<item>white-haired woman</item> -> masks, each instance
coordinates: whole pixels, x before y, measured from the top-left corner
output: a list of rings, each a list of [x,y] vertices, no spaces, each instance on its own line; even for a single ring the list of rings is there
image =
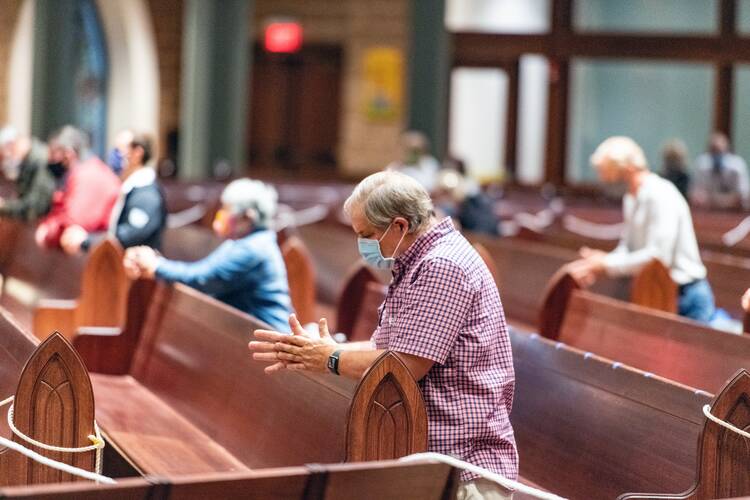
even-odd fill
[[[128,250],[125,257],[125,266],[132,277],[156,278],[171,282],[179,282],[195,288],[284,331],[288,330],[288,319],[291,309],[285,264],[277,243],[276,233],[268,227],[277,209],[277,194],[273,188],[259,181],[247,179],[238,179],[226,187],[221,196],[222,208],[218,211],[212,227],[218,235],[227,239],[207,257],[196,262],[184,262],[168,260],[149,247],[136,247]]]

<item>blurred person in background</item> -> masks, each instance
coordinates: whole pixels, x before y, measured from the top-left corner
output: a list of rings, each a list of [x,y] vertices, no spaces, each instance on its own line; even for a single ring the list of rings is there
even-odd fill
[[[129,129],[124,129],[117,134],[115,140],[115,145],[108,154],[106,163],[108,164],[115,174],[121,177],[124,166],[125,157],[126,157],[128,149],[134,138],[134,132]]]
[[[14,183],[15,193],[15,198],[11,199],[0,198],[0,217],[10,217],[27,221],[33,221],[47,214],[50,209],[52,197],[56,187],[55,179],[48,168],[48,150],[46,145],[37,139],[21,135],[11,126],[6,126],[0,132],[0,165],[5,178]]]
[[[166,228],[167,215],[166,204],[162,190],[157,180],[156,171],[150,165],[154,143],[148,134],[135,134],[125,149],[121,179],[123,181],[117,201],[110,215],[107,233],[91,234],[79,225],[73,225],[67,228],[61,237],[61,245],[67,254],[75,254],[81,251],[86,251],[106,236],[116,239],[123,248],[144,245],[157,249],[161,248],[163,230]]]
[[[110,214],[119,194],[120,180],[107,165],[89,151],[88,139],[85,133],[75,127],[67,125],[51,135],[49,142],[49,168],[57,183],[59,189],[54,193],[50,212],[38,225],[35,236],[37,244],[43,247],[58,247],[63,233],[68,227],[76,225],[88,232],[107,231]]]
[[[726,209],[750,208],[750,182],[746,162],[739,156],[731,153],[729,140],[726,135],[720,132],[715,132],[710,139],[707,152],[697,158],[690,195],[690,199],[693,204],[700,207]]]
[[[661,176],[673,183],[686,200],[688,199],[688,192],[690,180],[690,176],[688,172],[688,152],[685,143],[679,139],[671,139],[663,146],[662,151],[663,168]]]
[[[401,159],[390,164],[386,169],[401,172],[417,180],[428,192],[432,192],[437,186],[437,179],[440,168],[438,161],[430,154],[430,145],[429,140],[425,134],[420,131],[405,131],[401,136],[400,140],[401,150]]]

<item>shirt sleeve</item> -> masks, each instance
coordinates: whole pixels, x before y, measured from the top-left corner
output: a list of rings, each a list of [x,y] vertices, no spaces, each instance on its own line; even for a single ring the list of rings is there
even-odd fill
[[[132,195],[133,199],[128,204],[127,213],[123,214],[123,221],[116,226],[116,237],[124,249],[145,243],[162,228],[164,222],[162,201],[156,193],[137,190]]]
[[[241,244],[235,241],[225,241],[204,259],[194,262],[186,262],[176,261],[160,258],[156,270],[156,277],[166,281],[182,283],[212,296],[216,296],[231,292],[247,283],[246,274],[251,273],[261,257],[247,248],[241,248]]]
[[[415,281],[407,287],[404,298],[404,303],[399,307],[396,320],[396,330],[392,335],[387,349],[424,358],[441,364],[445,363],[456,342],[462,328],[465,324],[474,301],[475,293],[465,272],[454,263],[445,259],[436,259],[423,263]]]
[[[659,258],[666,266],[671,262],[670,253],[676,244],[679,228],[676,219],[670,216],[674,213],[674,209],[669,204],[651,198],[649,204],[645,230],[646,234],[644,247],[635,251],[628,251],[620,245],[616,250],[608,254],[605,258],[605,267],[608,274],[612,276],[631,276],[637,272],[654,258]],[[637,227],[632,229],[638,231]]]

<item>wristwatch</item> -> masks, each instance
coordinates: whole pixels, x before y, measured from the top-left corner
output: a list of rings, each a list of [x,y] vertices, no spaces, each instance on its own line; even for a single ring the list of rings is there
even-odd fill
[[[338,369],[341,350],[335,350],[329,357],[327,362],[327,366],[330,372],[334,374],[339,375],[339,371]]]

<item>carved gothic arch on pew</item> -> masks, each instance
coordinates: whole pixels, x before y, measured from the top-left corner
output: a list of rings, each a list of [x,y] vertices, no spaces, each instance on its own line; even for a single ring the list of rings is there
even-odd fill
[[[94,396],[88,373],[81,359],[69,343],[56,331],[36,349],[24,367],[19,380],[14,401],[14,422],[19,431],[30,437],[54,446],[69,447],[82,447],[92,445],[87,436],[94,434]],[[70,475],[35,462],[16,452],[5,449],[0,454],[0,485],[6,486],[11,485],[53,483],[81,480]],[[43,455],[91,471],[95,469],[95,452],[68,454],[46,451],[31,447]],[[28,443],[13,435],[11,440],[28,447]]]
[[[154,134],[159,130],[159,85],[160,79],[154,27],[147,0],[118,1],[95,0],[105,35],[109,61],[109,77],[107,81],[107,142],[111,144],[119,131],[127,127]],[[23,133],[31,133],[33,65],[28,62],[33,60],[34,0],[24,0],[19,12],[11,44],[8,77],[8,122],[13,124]]]
[[[427,415],[421,391],[407,367],[394,352],[386,352],[378,358],[365,374],[357,387],[349,412],[347,436],[347,462],[394,459],[427,450]]]
[[[661,499],[706,500],[716,498],[732,498],[750,496],[750,476],[747,471],[750,467],[750,444],[747,439],[706,419],[699,443],[696,482],[690,490],[682,494],[676,495],[630,493],[620,496],[618,500],[656,500]],[[743,368],[730,380],[721,392],[712,402],[711,414],[745,431],[750,431],[750,373]]]

